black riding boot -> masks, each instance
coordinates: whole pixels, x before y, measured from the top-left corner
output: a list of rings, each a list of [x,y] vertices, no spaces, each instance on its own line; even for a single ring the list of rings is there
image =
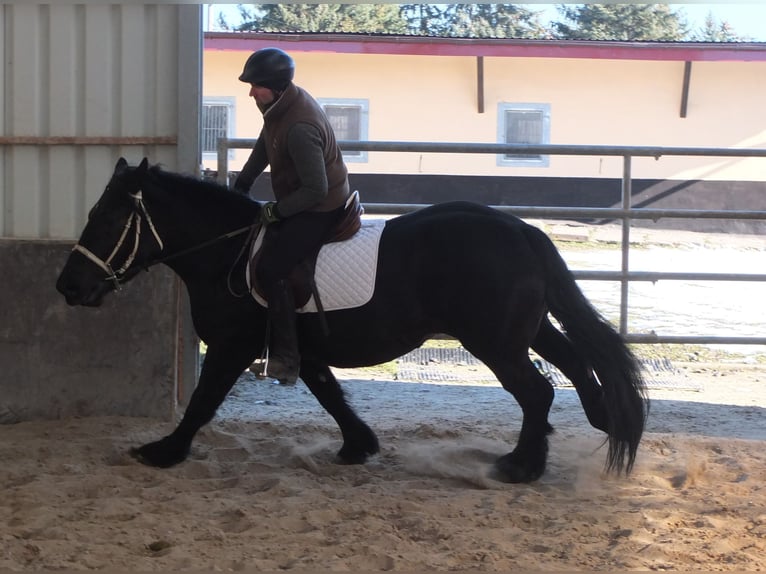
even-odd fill
[[[278,380],[282,384],[292,385],[296,383],[300,368],[300,358],[297,339],[294,297],[291,289],[286,281],[279,281],[270,290],[268,294],[268,313],[270,325],[270,332],[269,353],[263,375]]]

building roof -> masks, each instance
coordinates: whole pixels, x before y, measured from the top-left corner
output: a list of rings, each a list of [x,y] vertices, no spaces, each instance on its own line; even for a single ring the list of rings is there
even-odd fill
[[[462,56],[601,59],[675,61],[709,61],[766,62],[766,42],[734,42],[720,43],[698,42],[655,42],[575,40],[499,39],[427,37],[423,36],[345,33],[304,33],[222,32],[204,32],[204,49],[226,51],[254,51],[263,47],[276,47],[289,51],[359,54],[417,55],[432,56]]]

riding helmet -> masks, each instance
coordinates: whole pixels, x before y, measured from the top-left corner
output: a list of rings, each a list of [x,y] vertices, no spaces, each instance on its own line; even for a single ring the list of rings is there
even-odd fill
[[[263,48],[251,54],[247,60],[239,80],[246,83],[254,84],[277,91],[284,91],[292,80],[294,76],[295,66],[293,59],[285,52],[277,48]]]

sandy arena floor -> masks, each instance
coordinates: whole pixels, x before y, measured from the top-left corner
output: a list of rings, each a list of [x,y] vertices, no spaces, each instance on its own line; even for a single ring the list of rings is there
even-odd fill
[[[516,404],[498,385],[409,383],[338,370],[352,403],[379,435],[383,452],[363,466],[338,466],[332,460],[341,443],[335,425],[301,383],[291,388],[245,378],[236,386],[217,419],[199,435],[189,461],[167,471],[143,467],[126,454],[127,449],[170,432],[172,425],[151,420],[113,417],[25,423],[0,427],[0,485],[0,569],[261,570],[349,571],[372,570],[666,570],[763,570],[766,564],[766,367],[749,365],[711,366],[692,364],[681,366],[702,390],[653,390],[651,416],[634,473],[628,478],[605,477],[601,471],[605,456],[600,433],[589,428],[573,389],[558,389],[551,420],[554,426],[548,471],[540,481],[529,485],[506,485],[487,478],[488,465],[514,443],[520,419]]]

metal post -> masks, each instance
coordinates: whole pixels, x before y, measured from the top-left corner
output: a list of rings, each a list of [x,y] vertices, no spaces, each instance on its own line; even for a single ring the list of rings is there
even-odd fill
[[[629,261],[630,235],[631,218],[630,216],[632,187],[631,174],[631,155],[623,155],[623,174],[621,194],[622,198],[621,207],[626,212],[622,219],[621,268],[621,272],[620,287],[621,285],[619,328],[620,334],[627,335],[628,331],[628,325]]]
[[[218,165],[217,182],[228,187],[228,157],[229,143],[227,138],[219,138],[217,142],[217,161]]]

